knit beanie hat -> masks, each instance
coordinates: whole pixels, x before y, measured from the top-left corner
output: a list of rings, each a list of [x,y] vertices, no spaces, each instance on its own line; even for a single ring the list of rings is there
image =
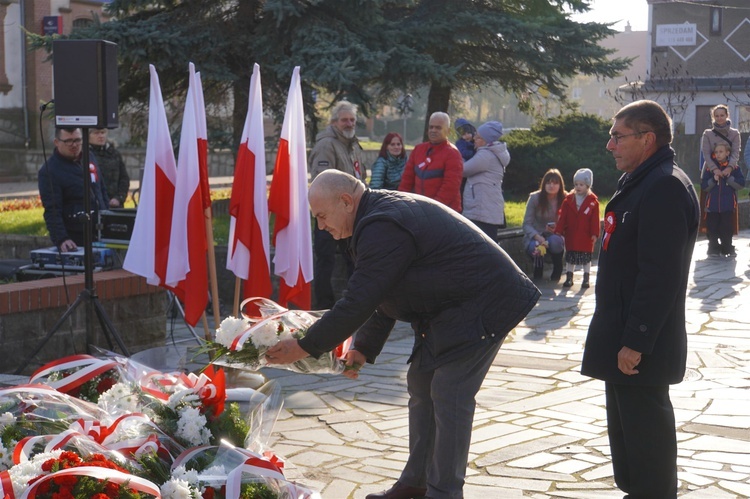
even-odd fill
[[[593,184],[593,171],[587,168],[583,168],[576,171],[574,175],[574,182],[580,181],[584,183],[590,188]]]
[[[481,125],[478,129],[478,134],[489,144],[494,142],[498,140],[503,134],[503,126],[501,122],[495,121],[490,121]]]

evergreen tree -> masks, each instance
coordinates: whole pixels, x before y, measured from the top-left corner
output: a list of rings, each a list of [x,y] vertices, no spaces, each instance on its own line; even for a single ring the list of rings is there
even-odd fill
[[[209,124],[209,128],[231,130],[235,144],[242,129],[253,62],[261,65],[265,104],[279,117],[283,112],[292,67],[301,65],[306,113],[314,132],[316,125],[314,95],[329,94],[333,102],[344,97],[360,105],[364,114],[379,103],[390,102],[399,92],[410,92],[429,84],[427,115],[448,108],[453,90],[471,91],[493,82],[513,93],[533,92],[544,86],[551,94],[562,97],[566,78],[578,73],[612,77],[627,66],[629,60],[608,60],[609,51],[596,45],[613,31],[601,23],[574,23],[564,9],[579,11],[588,10],[587,0],[334,0],[113,0],[107,8],[114,20],[74,31],[72,38],[103,38],[118,43],[120,64],[120,98],[123,103],[135,105],[148,102],[148,63],[157,66],[165,98],[185,95],[188,62],[194,62],[202,76],[207,104],[229,106],[232,124]]]

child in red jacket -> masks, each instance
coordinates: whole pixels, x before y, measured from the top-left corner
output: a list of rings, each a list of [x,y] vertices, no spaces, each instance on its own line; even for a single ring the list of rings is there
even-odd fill
[[[562,287],[571,287],[573,283],[573,275],[576,265],[583,266],[584,276],[581,288],[589,288],[590,269],[594,245],[600,234],[599,203],[597,197],[591,190],[593,179],[593,173],[589,168],[578,169],[574,176],[574,187],[572,192],[566,196],[561,206],[559,217],[554,231],[565,238],[566,262],[566,280]]]

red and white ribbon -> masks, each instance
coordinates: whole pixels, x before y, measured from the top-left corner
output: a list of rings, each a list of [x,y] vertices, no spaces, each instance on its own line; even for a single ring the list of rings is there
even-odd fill
[[[0,496],[6,499],[15,499],[15,496],[14,492],[11,478],[8,470],[0,472]]]
[[[89,355],[83,354],[65,357],[46,364],[31,375],[30,379],[30,383],[43,383],[63,393],[67,393],[99,375],[112,369],[118,365],[116,361],[108,359],[99,359]],[[42,380],[55,372],[69,370],[71,369],[78,369],[77,371],[59,380],[53,381],[40,381]]]
[[[246,460],[242,465],[235,467],[227,476],[226,483],[226,499],[237,499],[240,497],[242,481],[242,474],[247,473],[256,476],[281,480],[285,480],[283,473],[273,464],[261,458],[254,457]]]
[[[19,499],[35,499],[40,486],[48,481],[53,480],[59,477],[70,476],[87,476],[99,480],[107,480],[112,483],[122,485],[127,483],[126,487],[137,491],[155,496],[157,499],[161,499],[160,489],[157,485],[150,481],[137,476],[111,469],[94,466],[82,466],[80,467],[70,468],[46,475],[34,482],[23,494]]]
[[[13,463],[17,464],[28,461],[33,453],[34,447],[38,444],[43,444],[46,452],[51,452],[55,450],[62,449],[74,438],[78,437],[90,439],[108,449],[117,451],[126,455],[130,454],[136,457],[151,451],[170,454],[159,442],[156,432],[160,432],[157,426],[146,416],[140,413],[133,413],[121,416],[110,426],[103,425],[97,421],[88,421],[80,419],[72,424],[69,429],[57,435],[42,435],[25,437],[16,445],[13,451]],[[155,431],[138,438],[133,438],[117,441],[116,431],[119,425],[126,421],[130,422],[135,421],[148,427]]]

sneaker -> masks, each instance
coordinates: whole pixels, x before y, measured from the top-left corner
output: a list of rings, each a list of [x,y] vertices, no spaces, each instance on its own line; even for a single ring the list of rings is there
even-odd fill
[[[717,248],[709,248],[707,252],[707,257],[721,256],[721,253],[719,249]]]
[[[733,246],[729,252],[724,254],[725,257],[730,258],[735,258],[737,255],[736,251],[734,247]]]

